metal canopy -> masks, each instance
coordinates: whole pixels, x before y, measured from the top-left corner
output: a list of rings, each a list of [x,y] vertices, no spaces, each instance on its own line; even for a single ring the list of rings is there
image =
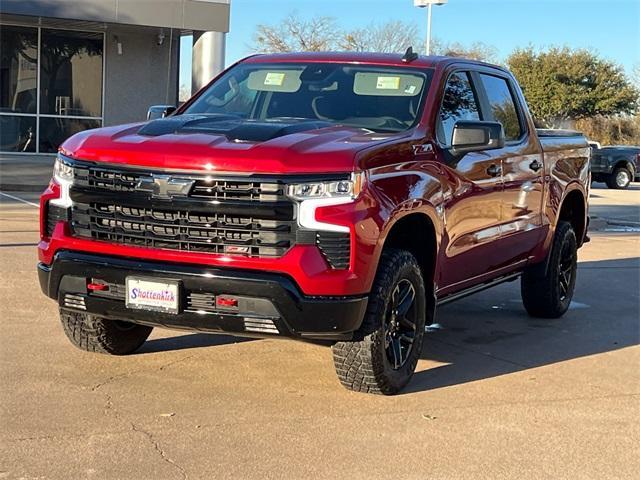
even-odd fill
[[[48,0],[1,0],[0,14],[56,18],[68,20],[86,21],[182,29],[186,30],[228,32],[229,28],[229,0],[166,0],[151,2],[141,2],[137,0],[59,0],[55,2]]]

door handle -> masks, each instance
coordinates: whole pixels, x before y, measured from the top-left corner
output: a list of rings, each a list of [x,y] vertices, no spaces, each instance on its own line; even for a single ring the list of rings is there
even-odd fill
[[[542,162],[541,164],[537,159],[535,160],[529,164],[529,168],[535,172],[536,172],[542,168],[543,166]]]
[[[491,166],[487,168],[487,172],[490,176],[495,177],[502,174],[502,170],[501,166],[494,164],[491,165]]]

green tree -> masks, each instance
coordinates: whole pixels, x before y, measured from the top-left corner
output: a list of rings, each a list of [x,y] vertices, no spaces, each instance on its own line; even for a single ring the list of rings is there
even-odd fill
[[[560,126],[570,121],[599,116],[606,116],[624,114],[632,114],[638,110],[640,92],[625,75],[621,67],[612,62],[601,58],[589,51],[555,47],[543,52],[536,51],[530,47],[525,49],[517,49],[507,59],[507,65],[517,78],[524,92],[533,115],[539,120],[551,126]]]

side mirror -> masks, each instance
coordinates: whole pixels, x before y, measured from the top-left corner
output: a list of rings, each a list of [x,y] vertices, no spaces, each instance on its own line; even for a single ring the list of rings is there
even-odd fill
[[[452,154],[457,155],[464,154],[469,152],[502,148],[505,144],[505,136],[502,124],[495,122],[473,121],[458,121],[454,126],[451,149]]]
[[[147,120],[153,120],[163,118],[173,113],[176,109],[176,107],[171,105],[156,105],[149,107],[147,115]]]

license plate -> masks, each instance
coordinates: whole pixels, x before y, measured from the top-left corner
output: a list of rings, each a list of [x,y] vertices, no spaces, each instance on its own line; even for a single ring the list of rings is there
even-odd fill
[[[132,277],[126,277],[126,288],[127,292],[126,303],[127,308],[155,311],[176,314],[179,312],[179,287],[178,282]]]

